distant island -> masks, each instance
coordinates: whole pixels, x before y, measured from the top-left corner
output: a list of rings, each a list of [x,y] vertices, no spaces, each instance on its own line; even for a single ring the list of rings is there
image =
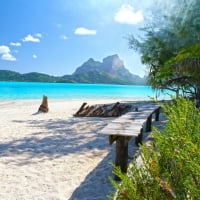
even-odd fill
[[[75,71],[72,75],[57,76],[53,76],[46,74],[34,72],[22,74],[13,71],[7,70],[0,70],[0,81],[4,81],[35,82],[43,82],[66,83],[92,83],[115,84],[121,84],[142,85],[146,85],[146,77],[141,78],[140,76],[130,73],[125,67],[122,61],[117,54],[104,58],[102,62],[96,61],[92,58],[91,58],[80,66]]]

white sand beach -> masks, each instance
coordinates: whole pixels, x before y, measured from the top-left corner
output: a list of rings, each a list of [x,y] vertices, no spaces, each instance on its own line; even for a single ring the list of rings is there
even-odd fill
[[[114,162],[115,150],[114,145],[109,146],[108,137],[97,132],[114,118],[87,118],[73,117],[73,115],[79,108],[84,101],[78,100],[57,100],[49,101],[49,112],[45,113],[35,114],[41,102],[40,100],[20,100],[14,101],[0,102],[0,186],[0,199],[5,200],[77,200],[104,200],[109,193],[112,187],[108,178],[112,175],[112,168],[108,162]],[[108,100],[87,101],[88,104],[107,103],[115,103],[116,100],[112,99]],[[130,149],[132,155],[134,150],[134,145],[130,145]]]

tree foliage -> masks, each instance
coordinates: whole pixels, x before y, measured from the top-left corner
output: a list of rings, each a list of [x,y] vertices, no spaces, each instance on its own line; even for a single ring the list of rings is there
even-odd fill
[[[194,103],[181,97],[163,108],[168,118],[168,121],[164,130],[160,132],[158,129],[154,129],[153,141],[150,145],[144,144],[141,148],[141,153],[142,165],[138,166],[138,163],[135,159],[132,166],[129,170],[128,175],[122,174],[118,168],[115,169],[115,173],[121,178],[122,182],[118,184],[114,181],[112,181],[117,190],[117,195],[115,195],[115,199],[120,200],[147,200],[157,200],[176,199],[180,200],[184,199],[189,200],[200,199],[200,134],[200,110],[196,107]],[[114,199],[113,195],[110,199]]]
[[[170,12],[162,15],[162,11],[160,11],[159,19],[154,16],[150,25],[142,29],[144,36],[143,38],[137,38],[132,35],[129,39],[130,48],[132,48],[140,53],[142,62],[149,67],[149,82],[153,87],[155,89],[169,89],[175,91],[178,95],[181,90],[185,96],[192,95],[200,99],[200,64],[200,11],[200,0],[175,0],[169,11]]]

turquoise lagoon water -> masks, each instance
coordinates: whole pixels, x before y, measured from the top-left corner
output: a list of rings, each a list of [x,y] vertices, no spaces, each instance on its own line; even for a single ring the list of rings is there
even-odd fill
[[[112,98],[128,100],[136,100],[140,99],[145,100],[149,99],[151,97],[156,97],[156,92],[152,90],[150,86],[121,85],[99,84],[84,84],[62,83],[49,83],[27,82],[0,82],[0,100],[36,99],[41,99],[43,95],[47,95],[50,99],[108,99]],[[162,94],[158,99],[166,99],[170,97],[166,94]]]

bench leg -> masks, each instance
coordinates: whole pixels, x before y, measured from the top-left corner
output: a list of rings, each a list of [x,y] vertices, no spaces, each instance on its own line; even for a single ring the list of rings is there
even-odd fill
[[[135,143],[138,147],[140,143],[141,144],[142,144],[143,134],[143,129],[142,127],[139,134],[135,139]]]
[[[120,167],[121,171],[124,173],[128,172],[127,171],[128,165],[128,144],[129,138],[124,136],[119,136],[116,142],[116,152],[115,165]],[[115,175],[115,180],[119,180],[119,177]]]
[[[146,127],[146,132],[152,131],[151,130],[152,116],[153,115],[151,115],[147,118]]]
[[[155,112],[155,121],[159,121],[160,108],[158,108]]]

